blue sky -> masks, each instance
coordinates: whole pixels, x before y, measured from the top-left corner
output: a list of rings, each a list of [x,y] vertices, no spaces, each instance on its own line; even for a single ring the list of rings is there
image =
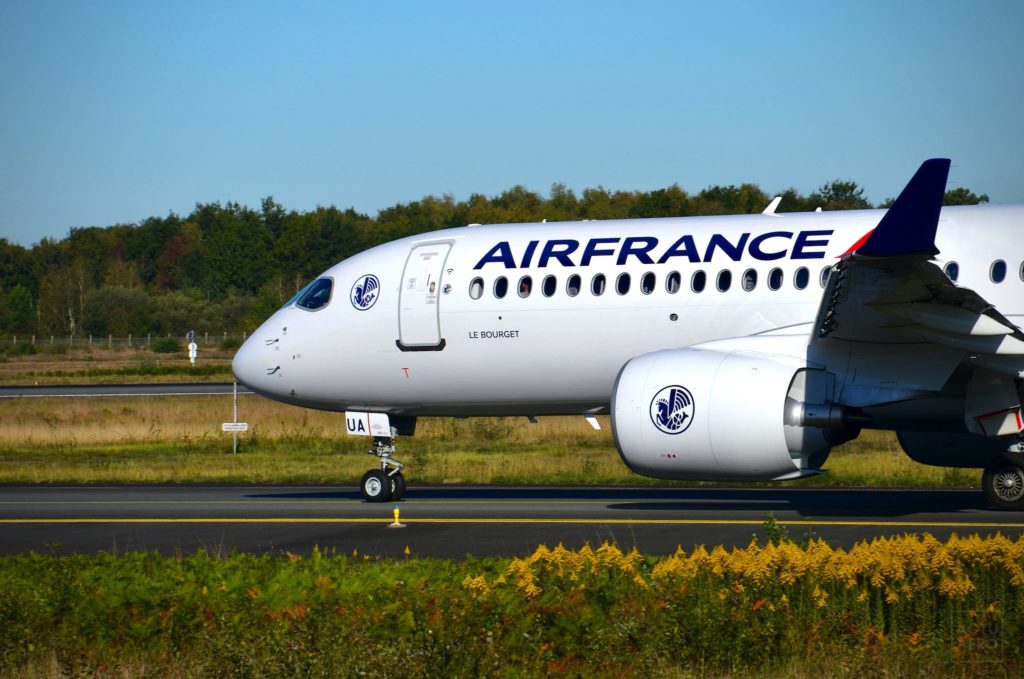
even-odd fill
[[[0,8],[0,236],[28,246],[44,237],[63,237],[71,227],[128,223],[172,211],[187,214],[197,202],[234,200],[254,207],[267,194],[293,210],[333,204],[369,212],[431,194],[495,194],[518,183],[546,194],[553,181],[575,188],[652,189],[678,183],[692,193],[712,184],[755,182],[768,192],[792,186],[805,193],[834,178],[854,179],[874,202],[896,195],[924,158],[952,157],[951,183],[989,194],[994,202],[1024,202],[1024,2],[535,2],[196,2],[4,0]]]

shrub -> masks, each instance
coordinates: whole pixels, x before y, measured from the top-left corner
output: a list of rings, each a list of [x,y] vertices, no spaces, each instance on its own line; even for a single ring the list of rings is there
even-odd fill
[[[230,351],[237,350],[241,345],[241,340],[236,337],[224,337],[219,344],[219,349],[223,351]]]
[[[62,556],[35,554],[0,557],[0,675],[24,675],[33,658],[52,658],[54,676],[144,674],[176,676],[550,676],[653,676],[695,667],[695,675],[769,676],[791,664],[806,668],[795,676],[989,676],[1020,676],[1023,656],[1019,640],[1024,624],[1024,539],[1001,536],[937,539],[929,535],[879,538],[844,551],[814,539],[802,548],[789,540],[728,550],[718,547],[654,558],[606,544],[594,549],[539,548],[531,555],[513,559],[377,561],[356,555],[293,554],[168,557],[144,553]]]
[[[152,351],[156,353],[177,353],[184,352],[180,341],[175,338],[161,338],[152,343]]]
[[[17,344],[13,344],[5,346],[2,351],[3,355],[8,356],[17,356],[34,355],[38,353],[38,350],[35,345],[25,341],[21,341]]]

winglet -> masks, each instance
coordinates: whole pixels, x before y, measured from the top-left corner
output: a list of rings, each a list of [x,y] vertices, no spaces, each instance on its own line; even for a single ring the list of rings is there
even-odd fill
[[[934,241],[950,165],[950,159],[931,159],[924,162],[888,210],[864,244],[854,254],[875,257],[920,254],[933,256],[939,252]]]
[[[763,215],[774,215],[777,208],[781,202],[783,196],[775,196],[771,202],[762,212]]]

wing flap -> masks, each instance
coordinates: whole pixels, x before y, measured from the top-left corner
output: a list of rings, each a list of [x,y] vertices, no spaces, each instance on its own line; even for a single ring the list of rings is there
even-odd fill
[[[894,317],[908,320],[926,328],[955,335],[965,335],[975,337],[999,336],[1013,333],[1013,329],[983,314],[962,307],[939,303],[913,303],[876,304],[871,305],[873,309]]]

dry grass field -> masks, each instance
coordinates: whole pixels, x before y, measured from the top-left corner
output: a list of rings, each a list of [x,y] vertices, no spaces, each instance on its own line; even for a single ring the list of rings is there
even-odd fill
[[[344,435],[343,414],[306,410],[250,395],[240,396],[240,419],[250,423],[250,432],[240,436],[240,454],[232,454],[232,436],[221,432],[220,425],[233,417],[230,397],[49,398],[0,400],[0,482],[253,482],[354,483],[375,461],[365,454],[370,439]],[[400,439],[397,458],[410,464],[409,477],[413,483],[666,483],[637,476],[627,469],[615,451],[607,418],[601,418],[603,430],[595,431],[580,417],[551,417],[532,424],[523,418],[421,419],[415,438]],[[147,348],[75,348],[41,346],[36,354],[0,356],[0,384],[42,384],[231,381],[231,350],[203,349],[195,369],[181,354],[157,354]],[[865,432],[859,439],[835,450],[826,466],[831,473],[799,483],[889,486],[971,486],[978,483],[977,472],[921,466],[905,457],[891,433]]]
[[[239,419],[250,423],[250,431],[240,436],[240,453],[232,454],[232,435],[221,432],[220,424],[232,418],[231,397],[52,398],[0,400],[0,482],[271,482],[354,483],[375,461],[365,454],[370,439],[344,435],[343,414],[306,410],[246,394],[239,397]],[[581,417],[549,417],[532,424],[524,418],[422,418],[415,437],[399,439],[398,458],[410,464],[409,479],[415,483],[665,483],[636,476],[625,467],[614,448],[607,418],[601,418],[602,431],[594,431]],[[890,433],[865,432],[860,439],[835,450],[826,467],[831,473],[802,483],[895,486],[932,485],[969,486],[977,482],[975,473],[922,466],[907,459]]]
[[[91,348],[71,348],[58,344],[51,346],[39,345],[35,354],[0,356],[0,385],[100,384],[115,383],[229,381],[233,379],[230,366],[233,351],[223,351],[214,347],[202,349],[196,367],[191,367],[185,353],[162,354],[145,347],[123,347],[110,349],[100,344]]]

